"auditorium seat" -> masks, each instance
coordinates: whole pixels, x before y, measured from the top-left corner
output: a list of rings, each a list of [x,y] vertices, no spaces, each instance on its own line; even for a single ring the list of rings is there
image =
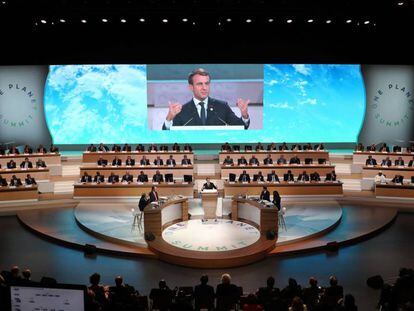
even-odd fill
[[[171,173],[167,173],[169,174],[165,174],[165,182],[174,182],[173,174]]]
[[[311,158],[305,158],[305,164],[313,164],[313,159]]]
[[[318,158],[318,164],[326,164],[326,159],[322,158]]]
[[[236,174],[232,173],[230,173],[229,176],[229,181],[231,182],[235,182],[236,178]]]
[[[184,182],[188,182],[188,183],[192,182],[192,175],[184,175],[183,178],[184,178]]]

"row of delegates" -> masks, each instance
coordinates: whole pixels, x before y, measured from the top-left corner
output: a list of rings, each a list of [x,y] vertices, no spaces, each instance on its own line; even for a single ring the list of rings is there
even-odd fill
[[[386,175],[381,171],[379,171],[377,175],[374,177],[374,181],[375,183],[386,184],[387,182]],[[391,183],[404,185],[404,176],[398,174],[397,173],[391,181]],[[414,176],[411,176],[411,184],[414,184]]]
[[[305,171],[298,175],[297,181],[321,181],[320,174],[316,172],[309,174]],[[251,180],[250,175],[245,170],[239,175],[238,182],[250,182]],[[273,171],[267,175],[266,182],[280,182],[278,175]],[[295,181],[295,178],[291,170],[288,170],[286,174],[284,174],[283,179],[285,181]],[[337,177],[335,171],[331,171],[333,172],[327,174],[324,181],[336,181]],[[253,176],[253,182],[258,181],[264,182],[265,178],[260,170],[258,173]]]
[[[0,175],[0,185],[1,187],[12,186],[18,187],[23,185],[21,179],[16,176],[17,175],[12,175],[12,177],[9,183],[8,184],[7,180]],[[37,184],[34,177],[33,177],[29,174],[27,174],[25,180],[25,185],[35,185]]]
[[[309,143],[302,146],[298,144],[292,144],[290,148],[285,142],[278,146],[274,143],[268,144],[266,149],[262,143],[258,142],[254,149],[257,151],[265,151],[263,150],[272,151],[278,150],[281,151],[289,151],[287,150],[297,151],[301,150],[306,151],[321,151],[325,149],[323,142],[313,146]],[[235,151],[240,151],[240,145],[235,145],[231,146],[227,141],[225,144],[221,146],[221,150],[226,152]],[[244,148],[245,151],[250,151],[254,148],[250,145],[245,145]]]
[[[16,146],[12,146],[8,149],[7,153],[8,155],[15,154],[17,155],[21,153],[20,152],[19,150]],[[33,148],[28,145],[25,145],[23,150],[23,154],[33,154]],[[39,145],[37,149],[36,148],[37,153],[43,153],[43,154],[48,152],[46,148],[42,145]],[[52,145],[51,144],[49,151],[51,153],[57,153],[60,151],[59,150],[56,146]],[[0,155],[5,155],[6,153],[6,149],[5,149],[0,146]]]
[[[109,152],[110,150],[114,152],[132,152],[133,147],[129,144],[125,144],[121,147],[120,145],[114,144],[111,149],[106,145],[101,143],[97,146],[91,144],[87,147],[86,151],[91,152]],[[146,149],[150,152],[159,151],[169,151],[169,147],[166,145],[162,145],[158,146],[154,144],[152,144]],[[145,152],[145,147],[141,144],[137,144],[134,150],[140,152]],[[176,152],[181,151],[181,147],[175,142],[171,149]],[[188,144],[183,145],[183,150],[188,152],[192,152],[192,147]]]
[[[125,161],[125,165],[128,166],[135,166],[136,164],[136,160],[130,156],[129,155]],[[143,156],[139,161],[139,165],[144,166],[151,165],[150,160],[145,157],[147,156]],[[170,155],[168,159],[166,161],[166,165],[169,166],[173,166],[177,165],[173,155]],[[97,165],[102,166],[107,166],[108,164],[108,160],[104,159],[101,155],[97,161]],[[112,166],[122,166],[122,159],[121,159],[116,156],[115,157],[112,161]],[[192,165],[191,161],[192,160],[188,159],[187,155],[184,155],[182,160],[181,161],[181,165]],[[153,164],[156,165],[164,165],[164,160],[159,156],[158,156],[154,159]]]
[[[252,155],[248,162],[247,159],[243,156],[240,157],[237,161],[237,165],[259,165],[261,164],[258,158],[254,155]],[[276,160],[275,164],[281,165],[285,165],[288,164],[288,161],[283,154]],[[274,162],[271,155],[269,153],[266,158],[263,160],[263,164],[266,165],[274,164]],[[289,164],[301,164],[301,160],[298,156],[294,156],[289,159]],[[225,165],[229,165],[233,166],[234,164],[234,160],[228,155],[223,161],[224,166]],[[312,158],[308,158],[304,160],[305,164],[313,164],[313,160]],[[325,159],[318,159],[318,163],[322,164],[327,162],[326,161]]]
[[[85,183],[92,182],[97,183],[101,183],[105,182],[105,175],[103,175],[99,172],[96,172],[96,175],[93,177],[86,172],[85,171],[80,180],[80,182]],[[134,179],[133,175],[127,172],[123,175],[121,179],[114,172],[110,172],[112,173],[108,177],[107,182],[112,183],[122,182],[126,182],[131,183]],[[153,174],[152,181],[155,182],[163,182],[165,181],[172,182],[173,174],[165,174],[165,180],[163,176],[158,169],[154,175]],[[148,175],[141,171],[137,177],[136,181],[144,183],[145,182],[149,182]]]
[[[388,147],[386,143],[382,143],[382,144],[378,146],[378,149],[376,144],[372,144],[366,147],[366,151],[371,151],[372,152],[376,151],[383,152],[390,152],[390,148]],[[355,151],[360,152],[365,151],[364,149],[365,149],[362,143],[360,143],[355,147]],[[402,152],[402,147],[397,145],[394,145],[392,149],[393,152]],[[414,143],[413,143],[407,148],[407,152],[414,152]]]
[[[386,157],[386,158],[382,160],[380,165],[383,166],[388,166],[388,167],[392,166],[392,160],[389,158],[391,157]],[[370,155],[369,155],[367,160],[366,161],[366,165],[378,165],[376,159],[375,159]],[[405,161],[404,160],[402,157],[397,157],[399,158],[395,160],[394,163],[395,166],[403,166],[405,165]],[[414,164],[414,155],[412,159],[408,162],[408,167],[412,167]]]
[[[20,168],[24,169],[33,168],[33,164],[29,159],[27,156],[24,161],[20,163]],[[47,167],[45,161],[39,158],[35,163],[37,168],[43,168]],[[7,162],[6,167],[8,169],[15,169],[17,168],[17,164],[16,163],[14,160],[9,160],[11,161]],[[0,163],[0,165],[0,170],[2,167]]]

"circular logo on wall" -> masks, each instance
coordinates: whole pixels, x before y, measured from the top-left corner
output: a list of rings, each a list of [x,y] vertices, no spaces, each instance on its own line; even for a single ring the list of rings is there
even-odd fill
[[[402,126],[410,122],[410,118],[412,118],[412,114],[414,107],[414,98],[412,92],[404,86],[394,82],[389,82],[386,86],[377,90],[371,101],[370,106],[374,112],[373,116],[377,122],[385,127],[391,128]]]
[[[0,125],[13,128],[21,128],[31,123],[34,119],[33,115],[38,109],[38,100],[36,94],[29,88],[26,85],[18,83],[10,83],[5,87],[0,87]]]

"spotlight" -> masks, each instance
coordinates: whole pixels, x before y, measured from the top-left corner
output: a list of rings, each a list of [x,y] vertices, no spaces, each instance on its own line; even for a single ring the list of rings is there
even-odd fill
[[[65,23],[67,21],[64,19],[60,19],[60,21],[59,19],[60,23]]]
[[[370,24],[370,22],[371,21],[367,20],[365,21],[364,22],[365,26],[366,25]]]
[[[404,4],[404,2],[400,1],[402,2],[398,2],[397,5],[399,6],[403,6]]]
[[[291,23],[294,21],[292,19],[288,19],[286,22],[290,24]]]
[[[331,24],[332,22],[332,20],[326,20],[327,25],[328,24]]]
[[[347,25],[348,24],[352,23],[352,21],[353,20],[349,19],[347,20],[346,21]]]
[[[108,21],[108,19],[104,18],[102,20],[103,23],[107,23]]]
[[[141,22],[145,22],[145,19],[144,18],[140,18],[139,21]]]
[[[274,22],[274,19],[273,18],[269,18],[268,21],[270,23]]]
[[[87,24],[87,20],[86,19],[82,19],[81,22],[85,24],[86,22]]]
[[[46,24],[48,22],[46,20],[42,19],[41,18],[41,22],[42,24]]]
[[[126,19],[121,19],[121,21],[120,19],[121,23],[126,23],[127,22]]]
[[[188,22],[188,19],[187,18],[183,18],[182,21],[184,22]]]
[[[253,21],[250,19],[246,19],[246,23],[251,23]]]
[[[315,21],[312,19],[308,19],[307,23],[308,22],[309,23],[313,23]]]
[[[165,18],[163,19],[162,20],[163,23],[168,23],[168,19]]]
[[[227,22],[231,22],[233,20],[231,18],[227,18],[226,20]]]

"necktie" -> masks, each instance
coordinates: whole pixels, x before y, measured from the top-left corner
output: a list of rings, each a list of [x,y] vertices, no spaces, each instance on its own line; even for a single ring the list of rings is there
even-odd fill
[[[203,125],[207,124],[206,123],[206,114],[205,105],[204,107],[205,103],[204,102],[200,102],[199,105],[201,106],[201,110],[200,117]]]

